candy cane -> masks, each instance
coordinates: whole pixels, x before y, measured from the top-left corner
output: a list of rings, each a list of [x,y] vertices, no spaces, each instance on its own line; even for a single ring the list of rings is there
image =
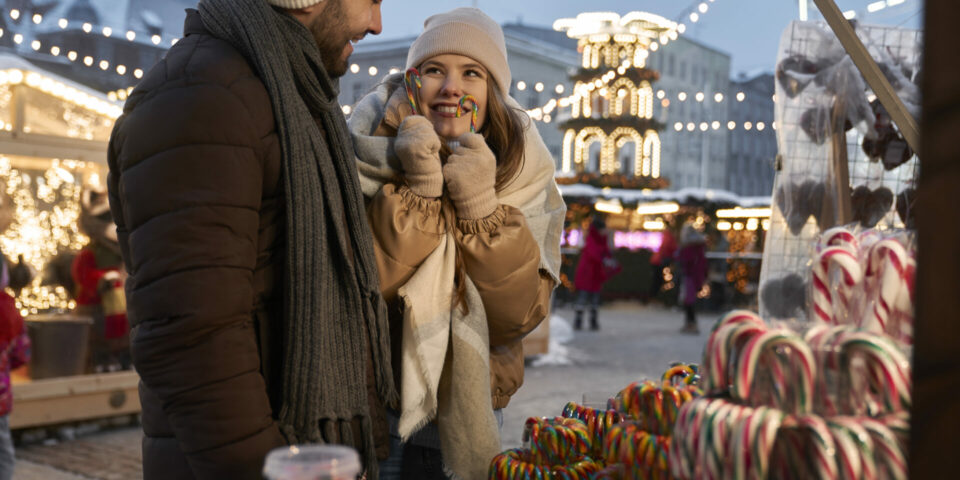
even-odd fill
[[[838,267],[843,275],[841,285],[837,287],[838,297],[845,308],[849,308],[849,301],[853,291],[853,287],[863,280],[863,272],[856,254],[847,247],[827,247],[820,252],[813,267],[813,300],[815,316],[821,322],[831,324],[840,323],[835,311],[830,276],[831,267]]]
[[[760,407],[752,413],[744,418],[743,422],[736,426],[736,432],[732,437],[732,461],[728,463],[727,478],[748,479],[766,479],[772,451],[784,414],[776,408]]]
[[[471,110],[471,133],[476,133],[477,129],[477,119],[479,106],[476,99],[471,95],[464,95],[459,100],[456,115],[457,119],[461,117],[464,109],[464,103],[469,101],[472,105]]]
[[[729,389],[730,381],[728,371],[731,367],[730,358],[731,351],[741,346],[739,342],[744,342],[754,336],[765,332],[768,328],[759,316],[752,312],[744,310],[737,310],[726,315],[715,325],[708,339],[704,352],[703,383],[704,390],[709,393],[720,393]]]
[[[836,452],[836,447],[833,436],[827,424],[821,417],[814,415],[803,415],[795,418],[798,426],[810,432],[812,437],[815,457],[810,460],[813,470],[817,474],[813,477],[820,479],[831,480],[837,479],[839,475],[837,464],[834,457]]]
[[[579,461],[590,453],[593,445],[584,422],[576,419],[559,417],[551,419],[532,417],[525,424],[523,439],[525,445],[529,448],[533,461],[544,464],[558,464]]]
[[[908,477],[906,457],[899,443],[897,436],[889,427],[878,421],[868,418],[857,419],[871,436],[875,449],[875,456],[878,463],[882,465],[886,474],[885,478],[893,480],[904,480]]]
[[[743,401],[748,401],[753,384],[760,358],[764,353],[771,352],[778,346],[790,347],[791,358],[795,359],[799,367],[796,372],[798,376],[796,385],[795,406],[799,413],[804,413],[810,411],[813,389],[813,381],[816,375],[815,359],[808,345],[799,337],[789,330],[783,329],[775,329],[751,339],[738,357],[736,375],[731,392],[733,398]],[[779,388],[785,388],[784,384]]]
[[[839,358],[840,349],[839,345],[844,335],[851,332],[852,326],[833,326],[819,325],[810,329],[806,334],[804,339],[811,348],[817,361],[818,372],[816,390],[815,409],[825,415],[835,415],[839,413],[839,409],[834,400],[839,395],[835,389],[831,389],[828,383],[831,373],[837,378],[841,377]],[[836,379],[834,385],[839,384]]]
[[[418,114],[415,88],[418,89],[422,87],[421,77],[419,71],[415,68],[409,68],[404,75],[404,84],[408,101],[412,109],[414,115]]]
[[[910,257],[902,245],[895,239],[886,239],[878,242],[870,248],[866,272],[866,276],[868,280],[868,288],[872,290],[873,304],[872,310],[865,320],[864,327],[872,331],[889,333],[888,326],[892,313],[899,312],[912,317],[913,307],[907,275],[910,264]]]
[[[860,248],[860,243],[856,235],[854,235],[851,231],[844,227],[834,227],[824,232],[821,236],[820,242],[824,246],[840,246],[845,247],[854,252],[858,252]]]
[[[846,468],[840,468],[841,473],[849,475],[845,478],[868,480],[877,480],[877,467],[874,455],[874,445],[871,436],[864,427],[856,420],[850,417],[834,417],[828,420],[828,425],[834,434],[839,453],[838,457]]]
[[[856,332],[844,335],[842,347],[843,357],[848,365],[856,352],[864,355],[871,378],[881,384],[873,386],[875,391],[883,398],[883,402],[888,412],[894,412],[910,408],[911,403],[911,374],[909,361],[897,345],[885,337],[865,332]]]
[[[495,480],[534,479],[578,479],[587,480],[601,470],[602,466],[590,458],[586,458],[570,465],[554,466],[537,464],[531,457],[530,452],[523,449],[510,449],[494,457],[489,468],[489,478]]]

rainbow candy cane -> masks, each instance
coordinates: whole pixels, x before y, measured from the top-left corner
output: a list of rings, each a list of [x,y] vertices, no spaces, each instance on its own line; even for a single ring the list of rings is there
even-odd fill
[[[464,103],[467,101],[471,102],[472,106],[471,125],[471,133],[476,133],[476,129],[478,113],[478,109],[479,107],[476,99],[471,95],[463,95],[459,100],[456,117],[459,118],[461,117],[464,109]]]
[[[406,91],[408,100],[412,109],[414,115],[418,114],[415,88],[418,89],[422,87],[421,77],[419,71],[415,68],[409,68],[404,75],[404,84]]]

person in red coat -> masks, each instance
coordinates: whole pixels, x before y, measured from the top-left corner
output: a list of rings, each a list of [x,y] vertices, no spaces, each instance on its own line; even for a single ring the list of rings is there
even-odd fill
[[[28,362],[30,358],[30,340],[26,332],[23,319],[16,305],[16,301],[6,290],[10,277],[8,273],[8,261],[0,252],[0,480],[10,480],[13,476],[15,462],[14,453],[14,447],[9,424],[9,416],[13,408],[13,394],[11,386],[10,371]]]
[[[71,266],[71,274],[75,290],[74,295],[77,306],[76,313],[89,315],[94,321],[90,337],[87,370],[93,372],[130,368],[129,331],[123,287],[125,275],[123,270],[116,229],[105,192],[90,188],[82,192],[80,227],[83,232],[90,237],[90,242],[75,257]]]
[[[598,309],[600,298],[600,292],[604,284],[611,276],[619,271],[617,263],[612,256],[610,244],[611,239],[604,220],[595,216],[589,228],[585,243],[580,255],[574,279],[574,286],[579,293],[575,308],[576,314],[574,324],[574,330],[582,329],[583,314],[585,308],[590,307],[590,329],[599,330],[598,317]]]
[[[685,333],[698,334],[699,330],[697,325],[694,308],[697,296],[707,277],[706,241],[704,236],[688,223],[682,228],[681,235],[680,248],[676,259],[680,272],[680,286],[679,299],[683,305],[685,313],[685,323],[681,331]]]

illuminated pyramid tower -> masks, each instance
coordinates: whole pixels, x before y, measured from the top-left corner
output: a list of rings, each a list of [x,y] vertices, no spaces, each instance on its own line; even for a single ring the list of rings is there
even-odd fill
[[[677,37],[677,24],[662,17],[644,12],[632,12],[622,17],[614,12],[582,13],[575,18],[561,19],[555,22],[553,29],[566,32],[568,36],[579,40],[578,50],[582,55],[581,68],[570,78],[575,84],[573,95],[569,98],[570,118],[559,125],[564,134],[561,170],[565,172],[596,172],[603,175],[622,173],[629,177],[659,178],[661,173],[660,140],[658,132],[663,126],[653,119],[654,91],[651,84],[659,79],[659,72],[645,68],[649,52]],[[590,149],[596,142],[601,145],[598,163],[592,167]]]

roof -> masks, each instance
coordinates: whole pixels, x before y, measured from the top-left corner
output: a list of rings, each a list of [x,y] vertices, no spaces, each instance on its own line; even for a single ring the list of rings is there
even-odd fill
[[[574,184],[572,185],[559,185],[560,193],[566,197],[579,197],[617,199],[629,204],[652,201],[674,201],[679,203],[700,202],[710,202],[735,205],[746,207],[757,207],[770,206],[770,197],[742,197],[726,190],[697,188],[685,188],[674,191],[664,190],[649,190],[605,189],[583,184]]]

